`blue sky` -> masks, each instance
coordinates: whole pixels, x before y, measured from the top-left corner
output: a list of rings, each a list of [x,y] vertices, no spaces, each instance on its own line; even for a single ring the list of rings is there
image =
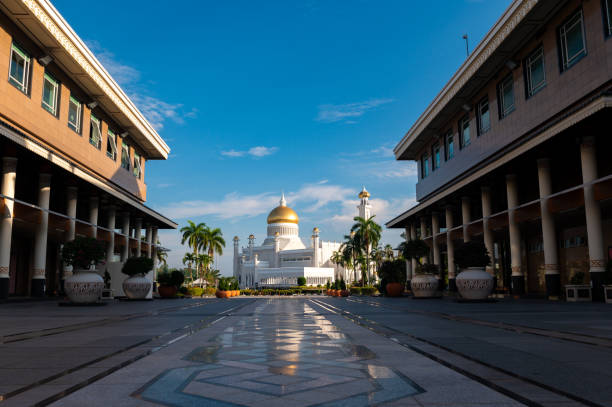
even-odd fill
[[[76,7],[73,0],[54,0],[56,7],[145,114],[173,150],[167,161],[147,162],[148,205],[184,225],[188,219],[222,228],[228,244],[225,255],[218,259],[222,274],[231,274],[232,236],[237,235],[244,241],[253,232],[260,244],[265,236],[266,216],[277,203],[282,189],[287,196],[288,204],[300,214],[300,233],[307,244],[313,227],[318,225],[324,240],[341,240],[356,213],[357,194],[364,184],[371,193],[376,218],[381,224],[413,205],[416,179],[414,163],[395,161],[391,150],[465,59],[465,44],[460,36],[467,32],[473,49],[509,4],[510,0],[450,0],[438,2],[434,8],[430,2],[369,0],[335,1],[143,1],[107,0]],[[160,232],[161,243],[171,249],[170,266],[179,266],[185,250],[176,231]],[[398,244],[400,231],[384,231],[383,243]]]

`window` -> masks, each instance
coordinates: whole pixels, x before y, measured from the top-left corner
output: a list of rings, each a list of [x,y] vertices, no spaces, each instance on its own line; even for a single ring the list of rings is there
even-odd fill
[[[487,96],[482,100],[481,100],[477,106],[477,116],[478,136],[483,134],[490,130],[491,124],[490,119],[490,115],[489,102]]]
[[[58,101],[59,83],[52,77],[45,72],[43,80],[43,86],[42,107],[50,113],[55,116],[57,116],[58,110]]]
[[[78,100],[71,96],[69,102],[68,125],[71,129],[80,134],[81,128],[82,104]]]
[[[452,131],[449,131],[445,138],[445,159],[448,160],[452,159],[454,156],[454,137],[452,133]]]
[[[121,163],[121,167],[129,171],[130,167],[129,147],[126,143],[122,141],[122,146]]]
[[[505,117],[511,113],[515,109],[514,98],[514,84],[512,74],[509,74],[498,86],[499,111],[500,119]]]
[[[525,62],[525,71],[527,91],[527,96],[531,97],[546,85],[545,72],[543,47],[540,47],[528,57]]]
[[[604,0],[603,3],[604,11],[603,9],[604,17],[604,23],[605,35],[608,36],[612,36],[612,0]]]
[[[579,61],[582,57],[586,55],[586,48],[582,10],[579,10],[560,27],[558,31],[561,62],[561,70],[565,71]]]
[[[432,170],[436,171],[436,169],[440,168],[440,146],[439,144],[435,144],[432,149]]]
[[[426,154],[425,153],[422,157],[421,166],[421,172],[422,178],[426,178],[429,174],[429,168],[430,170],[429,163],[429,156]]]
[[[469,115],[467,115],[459,121],[459,132],[460,148],[463,148],[467,146],[471,143],[470,124]]]
[[[117,156],[116,136],[109,128],[107,136],[107,148],[106,153],[108,157],[115,161]]]
[[[133,175],[136,177],[140,179],[141,177],[142,171],[142,167],[141,158],[139,154],[135,152],[134,151],[134,156]]]
[[[101,148],[101,132],[100,121],[95,116],[91,115],[90,137],[89,138],[90,144],[99,149]]]
[[[30,65],[31,59],[29,55],[13,42],[11,50],[11,56],[9,74],[9,82],[19,89],[22,92],[27,94],[29,89]]]

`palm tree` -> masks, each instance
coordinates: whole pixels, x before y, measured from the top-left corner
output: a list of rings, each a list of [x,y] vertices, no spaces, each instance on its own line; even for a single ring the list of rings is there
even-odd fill
[[[344,259],[342,253],[339,251],[334,251],[331,257],[330,258],[331,262],[337,266],[339,266],[343,267],[344,265]]]
[[[342,244],[341,248],[346,265],[353,269],[353,281],[357,281],[357,258],[362,251],[362,246],[360,242],[359,236],[352,232],[350,233],[352,234],[344,236],[345,242]]]
[[[376,269],[379,270],[382,264],[385,259],[385,250],[381,247],[377,247],[379,248],[374,248],[371,253],[371,256],[373,260],[376,265]]]
[[[351,232],[355,232],[363,244],[363,247],[366,254],[366,274],[369,280],[370,278],[370,247],[376,247],[381,238],[382,230],[381,226],[374,222],[375,214],[367,219],[360,217],[355,217],[354,220],[356,222],[351,229]]]
[[[162,267],[167,265],[168,249],[163,248],[158,246],[156,252],[156,256],[159,263],[161,263]],[[158,244],[159,246],[159,242],[158,240]]]
[[[394,252],[392,247],[390,244],[386,244],[384,247],[384,254],[387,259],[392,260],[394,259]]]
[[[212,259],[209,255],[205,254],[198,254],[195,259],[196,263],[196,268],[198,271],[197,275],[198,279],[202,279],[205,278],[205,274],[208,267],[212,260]]]
[[[188,220],[188,225],[180,229],[182,236],[181,244],[185,244],[187,242],[188,246],[193,250],[193,254],[196,259],[198,255],[198,251],[202,244],[207,227],[205,223],[196,224],[190,220]]]
[[[220,228],[215,228],[213,229],[206,227],[204,232],[203,239],[201,243],[201,248],[208,251],[208,256],[210,256],[212,262],[215,254],[222,255],[223,253],[223,249],[226,244],[222,232]]]
[[[189,252],[184,255],[182,262],[187,265],[190,273],[191,283],[193,283],[193,272],[191,266],[196,260],[196,258],[194,254]]]

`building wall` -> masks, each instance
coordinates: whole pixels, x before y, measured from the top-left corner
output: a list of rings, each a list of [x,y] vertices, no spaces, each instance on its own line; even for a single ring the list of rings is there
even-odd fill
[[[142,162],[143,172],[139,180],[129,171],[121,168],[121,139],[118,135],[123,130],[114,124],[111,119],[98,108],[93,112],[101,121],[102,138],[100,151],[89,143],[91,110],[84,105],[90,100],[69,77],[52,62],[47,68],[50,74],[60,82],[59,105],[59,114],[56,118],[42,107],[42,91],[45,68],[35,59],[45,54],[8,20],[4,14],[0,14],[0,117],[7,122],[51,149],[88,169],[142,201],[146,201],[146,185],[144,181],[144,158]],[[27,96],[8,82],[11,48],[13,40],[28,52],[31,57],[30,91]],[[78,134],[68,127],[68,109],[71,92],[73,96],[83,102],[82,131]],[[116,162],[106,156],[107,131],[110,126],[117,136],[117,148],[118,152]],[[130,145],[130,162],[133,166],[134,145]]]
[[[466,112],[460,111],[442,127],[438,139],[430,141],[419,154],[420,158],[426,151],[431,155],[431,148],[437,142],[444,146],[444,135],[451,129],[454,136],[455,157],[445,162],[443,157],[440,168],[432,172],[424,180],[421,175],[421,167],[419,162],[419,178],[416,188],[417,200],[421,200],[503,148],[586,95],[609,82],[612,77],[612,40],[607,39],[604,34],[602,3],[598,1],[586,1],[572,0],[543,27],[543,32],[538,36],[528,41],[519,53],[508,58],[518,62],[520,66],[513,70],[515,101],[515,110],[500,121],[498,113],[497,84],[511,72],[507,67],[502,68],[493,80],[488,83],[468,104],[474,107],[469,113],[471,134],[471,144],[463,149],[459,149],[458,121],[465,116]],[[557,29],[567,17],[582,6],[586,39],[587,54],[584,58],[564,72],[560,71]],[[530,98],[526,98],[525,81],[522,61],[541,44],[543,45],[545,64],[546,86]],[[488,97],[491,115],[491,129],[480,137],[476,137],[477,124],[475,115],[475,106],[484,96]]]

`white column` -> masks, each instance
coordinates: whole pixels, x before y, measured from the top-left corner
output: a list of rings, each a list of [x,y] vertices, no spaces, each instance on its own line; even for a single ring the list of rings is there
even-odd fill
[[[489,187],[482,187],[481,190],[482,214],[483,218],[483,238],[485,246],[489,255],[491,259],[491,264],[486,267],[486,271],[493,275],[494,275],[494,270],[493,266],[494,262],[494,243],[493,234],[489,224],[491,213],[491,191]]]
[[[591,284],[593,288],[593,301],[603,301],[603,277],[606,267],[606,258],[604,250],[602,229],[601,212],[599,204],[594,195],[594,188],[592,184],[583,186],[588,245],[590,264],[590,272]],[[584,185],[597,179],[598,175],[596,154],[595,147],[595,141],[593,137],[584,137],[580,146],[582,174]]]
[[[446,207],[445,212],[445,216],[447,232],[446,234],[447,244],[448,275],[449,285],[449,291],[454,292],[456,291],[456,286],[455,282],[456,276],[456,268],[454,258],[454,242],[452,238],[450,230],[454,227],[453,220],[453,216],[452,207]]]
[[[90,204],[89,209],[90,209],[89,214],[89,223],[92,223],[91,230],[91,237],[96,238],[97,236],[98,215],[99,211],[99,198],[96,196],[91,196],[89,204]]]
[[[519,205],[516,174],[511,174],[506,176],[506,183],[509,226],[511,260],[512,280],[512,293],[519,295],[524,293],[524,277],[522,268],[521,249],[521,237],[519,225],[515,218],[515,208]]]
[[[420,237],[422,241],[426,238],[427,230],[426,225],[426,221],[424,216],[423,215],[420,219],[420,230],[421,235]],[[422,258],[421,261],[422,264],[431,262],[430,261],[429,256]]]
[[[107,244],[107,263],[112,262],[114,254],[115,222],[116,224],[116,207],[112,205],[108,205],[108,209],[107,228],[110,229],[110,238]]]
[[[416,228],[414,224],[415,223],[411,223],[410,228],[410,238],[411,240],[415,240],[417,239]],[[416,275],[417,269],[417,260],[415,259],[411,259],[411,268],[413,271],[413,275]]]
[[[135,221],[134,237],[136,240],[137,245],[136,246],[136,257],[141,257],[141,244],[142,222],[142,218],[136,218]]]
[[[147,225],[146,230],[145,239],[146,237],[147,248],[146,257],[151,258],[152,254],[152,246],[151,248],[152,240],[152,227],[149,225]]]
[[[560,294],[560,278],[558,260],[556,232],[553,215],[550,212],[548,206],[548,196],[552,194],[550,166],[550,160],[545,158],[537,160],[538,170],[538,176],[541,212],[541,219],[544,255],[544,262],[547,296],[550,298],[557,298]]]
[[[78,188],[74,186],[68,186],[67,189],[67,194],[66,215],[70,218],[68,221],[68,229],[65,236],[65,241],[68,242],[74,240],[76,236],[76,222],[77,208],[78,192]],[[72,266],[64,265],[63,270],[62,279],[64,280],[72,275]]]
[[[471,221],[471,212],[470,197],[462,197],[461,202],[462,216],[463,234],[463,238],[464,242],[470,242],[470,237],[468,229],[468,225]]]
[[[406,260],[407,277],[407,281],[410,282],[412,279],[413,272],[412,263],[410,260]],[[405,239],[407,243],[411,240],[410,232],[410,228],[406,226],[405,231]]]
[[[154,270],[156,270],[157,266],[157,254],[158,234],[158,229],[157,225],[152,227],[151,238],[152,239],[151,246],[151,255],[153,259],[154,263]]]
[[[239,240],[238,236],[234,236],[233,241],[233,277],[238,278],[239,276]]]
[[[440,266],[440,252],[438,243],[436,238],[439,233],[440,228],[439,227],[439,218],[437,212],[432,212],[432,235],[433,257],[433,264]]]
[[[121,254],[121,262],[125,262],[129,256],[129,250],[130,218],[130,213],[125,211],[122,215],[123,224],[122,225],[122,232],[125,236],[124,239],[124,243]]]
[[[48,236],[48,212],[44,211],[49,209],[51,174],[41,173],[39,177],[38,206],[44,210],[40,212],[39,222],[36,229],[34,244],[34,254],[32,271],[31,294],[38,297],[44,296],[45,287],[46,269],[47,240]]]
[[[318,228],[315,227],[313,230],[313,236],[312,234],[313,244],[313,267],[319,267],[319,232]]]
[[[0,215],[0,298],[7,298],[9,290],[9,271],[12,233],[13,220],[14,200],[5,198],[14,198],[15,194],[16,171],[17,163],[17,158],[11,157],[3,157],[2,170],[2,183],[0,193],[5,196],[3,209]]]

